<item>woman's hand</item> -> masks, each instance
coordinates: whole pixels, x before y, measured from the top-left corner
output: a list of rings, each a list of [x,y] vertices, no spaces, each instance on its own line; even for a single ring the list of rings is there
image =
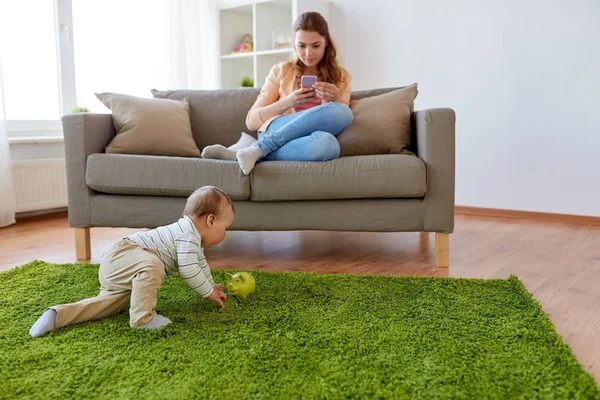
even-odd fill
[[[336,85],[331,83],[321,82],[316,82],[313,86],[316,90],[317,95],[321,98],[327,101],[337,102],[340,98],[340,94],[339,90]]]
[[[316,96],[316,90],[310,87],[304,87],[296,90],[292,92],[287,96],[283,100],[285,110],[292,108],[295,108],[299,106],[310,102],[315,100]]]

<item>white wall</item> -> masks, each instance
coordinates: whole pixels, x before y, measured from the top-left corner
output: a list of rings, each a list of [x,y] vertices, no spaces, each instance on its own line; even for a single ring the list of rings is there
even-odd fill
[[[419,91],[415,108],[452,107],[457,113],[456,205],[600,216],[600,0],[501,0],[398,0],[332,0],[330,27],[344,66],[353,74],[353,89],[407,85],[418,81]]]

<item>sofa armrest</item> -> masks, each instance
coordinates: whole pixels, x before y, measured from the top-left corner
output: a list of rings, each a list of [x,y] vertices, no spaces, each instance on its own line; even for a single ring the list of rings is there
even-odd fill
[[[455,182],[455,112],[448,108],[438,108],[416,111],[414,115],[414,121],[416,132],[417,151],[418,155],[426,164],[427,191],[424,200],[424,231],[433,232],[452,233],[454,228]]]
[[[89,204],[89,198],[93,192],[87,187],[85,178],[86,172],[87,157],[91,154],[104,152],[106,147],[115,135],[111,114],[78,113],[66,115],[62,118],[67,174],[68,198],[68,211],[69,225],[76,228],[91,227]]]

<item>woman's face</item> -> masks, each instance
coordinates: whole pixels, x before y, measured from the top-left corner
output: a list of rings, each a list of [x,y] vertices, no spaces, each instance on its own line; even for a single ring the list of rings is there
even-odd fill
[[[295,32],[295,49],[299,58],[306,66],[311,67],[317,66],[323,57],[326,46],[326,39],[317,32],[312,32],[301,30]]]

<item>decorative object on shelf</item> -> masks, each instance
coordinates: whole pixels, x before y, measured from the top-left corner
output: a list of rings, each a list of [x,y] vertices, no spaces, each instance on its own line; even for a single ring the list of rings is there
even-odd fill
[[[253,39],[251,34],[245,34],[242,38],[242,42],[236,47],[235,52],[249,52],[253,51]]]
[[[292,37],[291,35],[281,34],[275,31],[272,31],[273,45],[273,49],[278,49],[291,48],[292,46]]]
[[[241,81],[241,87],[248,87],[253,88],[254,86],[254,80],[248,76],[245,76]]]

